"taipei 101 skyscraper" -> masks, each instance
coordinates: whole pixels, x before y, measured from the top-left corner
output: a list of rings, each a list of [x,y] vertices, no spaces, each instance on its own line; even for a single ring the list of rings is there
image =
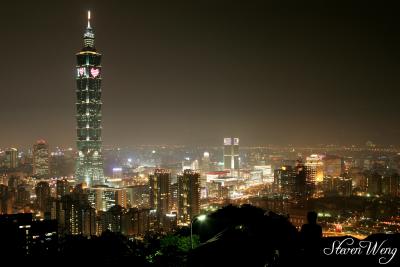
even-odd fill
[[[76,78],[77,88],[76,92],[77,100],[76,104],[77,112],[76,118],[77,122],[77,145],[78,153],[76,163],[76,178],[77,182],[85,182],[89,187],[98,184],[104,184],[103,160],[102,156],[101,121],[102,116],[101,111],[102,102],[101,101],[101,54],[96,51],[94,43],[95,39],[94,31],[90,23],[90,10],[88,13],[88,23],[84,33],[84,47],[77,55]]]

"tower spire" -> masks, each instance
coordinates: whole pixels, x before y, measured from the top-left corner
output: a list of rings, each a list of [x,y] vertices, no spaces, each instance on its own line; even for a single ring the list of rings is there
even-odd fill
[[[88,21],[87,28],[91,29],[89,28],[91,28],[90,22],[91,16],[91,12],[92,11],[88,10]]]
[[[92,11],[88,10],[87,16],[88,21],[87,22],[87,26],[84,33],[84,43],[85,47],[95,48],[94,47],[94,41],[95,35],[94,37],[94,32],[93,28],[92,28],[90,23],[91,17],[91,12]]]

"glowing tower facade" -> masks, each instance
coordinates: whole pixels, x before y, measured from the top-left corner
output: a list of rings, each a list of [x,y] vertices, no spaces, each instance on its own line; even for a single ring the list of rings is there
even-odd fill
[[[96,51],[94,44],[95,38],[94,31],[90,24],[90,10],[88,13],[88,23],[84,35],[84,46],[82,50],[76,54],[77,58],[76,75],[77,88],[76,92],[77,100],[76,104],[77,112],[76,118],[77,122],[77,146],[78,152],[76,164],[76,179],[80,182],[86,182],[88,186],[104,183],[103,162],[102,154],[101,123],[102,116],[101,111],[102,102],[101,99],[101,54]]]
[[[239,138],[232,138],[228,137],[230,138],[224,138],[224,169],[231,172],[231,176],[238,177],[239,175],[239,163],[240,165],[239,158]]]

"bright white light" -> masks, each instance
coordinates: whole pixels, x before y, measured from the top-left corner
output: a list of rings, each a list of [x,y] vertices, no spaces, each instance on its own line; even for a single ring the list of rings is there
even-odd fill
[[[128,158],[128,162],[131,163],[132,161],[132,159],[130,158]]]
[[[153,150],[152,153],[155,154],[156,152],[157,151]]]
[[[231,145],[232,143],[232,139],[230,138],[224,138],[224,145]]]
[[[198,221],[204,221],[207,217],[207,215],[203,214],[201,215],[200,215],[197,217]]]

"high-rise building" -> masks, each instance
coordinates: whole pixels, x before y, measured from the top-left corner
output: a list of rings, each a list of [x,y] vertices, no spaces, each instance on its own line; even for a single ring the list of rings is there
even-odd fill
[[[17,198],[16,200],[17,204],[21,206],[28,205],[30,204],[30,193],[28,189],[27,191],[27,185],[21,184],[17,186]]]
[[[128,204],[129,202],[130,207],[144,208],[148,208],[149,206],[149,186],[147,185],[137,185],[133,186],[129,186],[124,189],[127,191]]]
[[[122,216],[122,233],[125,235],[132,236],[139,235],[143,235],[149,230],[150,226],[150,210],[148,209],[142,209],[132,208]]]
[[[49,174],[49,150],[48,146],[45,141],[46,140],[38,140],[35,145],[34,143],[33,150],[33,175],[39,178],[48,178]]]
[[[330,155],[328,155],[323,158],[324,172],[324,176],[327,176],[338,177],[342,175],[344,170],[344,163],[342,158],[338,156]]]
[[[61,180],[57,180],[56,185],[56,194],[59,199],[64,196],[68,194],[70,190],[70,188],[68,180],[64,179],[59,179]]]
[[[158,218],[161,220],[165,214],[169,213],[170,203],[170,194],[171,178],[171,174],[170,170],[164,169],[156,169],[153,174],[149,175],[150,203],[150,208],[156,210]]]
[[[75,197],[74,198],[74,194],[81,194],[77,192],[73,192],[72,194],[61,197],[61,199],[57,201],[56,213],[56,217],[58,222],[59,230],[59,234],[64,235],[64,234],[71,235],[78,235],[91,236],[96,234],[96,210],[92,207],[86,202],[77,200],[80,199]]]
[[[387,174],[383,177],[382,182],[382,194],[387,195],[393,196],[394,197],[398,197],[400,194],[400,178],[399,174],[395,173],[391,173],[393,174]]]
[[[8,168],[17,168],[18,166],[18,150],[15,148],[10,148],[5,151],[5,167]]]
[[[200,175],[192,170],[185,170],[183,174],[178,176],[178,215],[181,222],[187,223],[197,215],[200,213],[200,192],[199,179]]]
[[[282,166],[281,168],[277,169],[274,170],[274,187],[276,192],[281,194],[286,197],[292,197],[295,191],[296,174],[296,169],[291,166]]]
[[[170,211],[177,211],[178,203],[178,183],[176,182],[177,183],[172,183],[170,189]]]
[[[19,183],[20,178],[19,177],[19,176],[11,174],[9,177],[8,182],[8,190],[14,192],[16,190]]]
[[[235,176],[235,177],[239,176],[239,138],[232,138],[228,137],[230,138],[224,138],[224,169],[229,171],[231,172],[231,176]]]
[[[81,222],[82,228],[82,235],[87,236],[92,236],[96,234],[96,210],[93,208],[89,206],[84,206],[81,210],[82,224]]]
[[[128,204],[127,190],[124,188],[117,188],[119,189],[115,189],[115,199],[116,205],[118,205],[122,207],[123,208],[127,208]]]
[[[49,183],[45,182],[46,181],[41,181],[36,185],[35,189],[37,206],[41,212],[46,212],[47,210],[47,204],[50,197],[50,188]]]
[[[324,176],[324,167],[323,158],[321,155],[313,154],[306,158],[306,161],[304,165],[306,172],[306,181],[307,187],[306,189],[307,193],[307,197],[317,197],[322,195],[322,191]]]
[[[206,173],[209,172],[211,169],[211,164],[209,151],[208,153],[207,151],[203,153],[203,156],[201,161],[200,186],[204,188],[206,187],[206,180],[207,182]]]
[[[307,177],[306,170],[303,163],[299,161],[296,163],[295,170],[296,174],[294,188],[294,196],[293,201],[297,206],[301,206],[302,208],[305,204],[305,201],[309,196],[313,190],[313,187],[309,184],[307,182]]]
[[[14,194],[8,190],[8,186],[1,184],[0,185],[0,214],[12,214],[13,212],[13,204],[14,200],[13,198]]]
[[[102,104],[101,99],[101,79],[101,54],[96,51],[94,44],[95,38],[94,31],[90,24],[90,10],[88,16],[88,24],[84,33],[84,48],[77,54],[76,80],[77,84],[77,88],[76,92],[77,98],[76,106],[77,110],[77,146],[78,150],[76,172],[76,179],[81,182],[86,182],[88,186],[104,183],[103,163],[102,154],[101,123],[102,114],[101,109]]]
[[[350,177],[338,176],[340,177],[326,176],[324,178],[323,185],[324,195],[327,196],[347,196],[347,197],[352,195],[352,180]]]
[[[374,173],[368,173],[367,175],[367,179],[368,187],[367,192],[372,195],[381,195],[382,193],[382,184],[383,176],[376,172],[372,172]]]
[[[89,196],[89,201],[92,206],[93,207],[98,211],[106,211],[108,210],[115,205],[117,201],[116,197],[116,193],[117,189],[103,185],[98,185],[90,188]]]
[[[206,152],[203,153],[202,161],[201,162],[201,170],[204,172],[209,172],[211,168],[210,153],[206,151]]]
[[[306,158],[305,166],[307,175],[307,181],[311,183],[321,182],[323,181],[324,173],[324,167],[323,163],[322,158],[320,155],[314,154]]]
[[[112,232],[121,232],[122,230],[123,215],[126,213],[126,210],[120,206],[119,205],[115,205],[105,212],[101,212],[100,217],[100,223],[102,224],[101,228],[103,232],[107,229],[111,231]]]

